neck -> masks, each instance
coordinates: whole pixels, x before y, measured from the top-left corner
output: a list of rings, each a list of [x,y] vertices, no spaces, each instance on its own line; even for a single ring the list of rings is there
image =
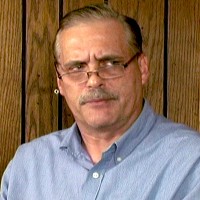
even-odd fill
[[[124,118],[116,123],[110,125],[105,127],[93,127],[86,123],[83,123],[77,119],[76,120],[78,126],[80,131],[83,142],[83,145],[87,151],[91,158],[94,163],[98,163],[101,159],[102,157],[102,153],[103,153],[114,143],[128,130],[135,121],[141,112],[142,110],[142,105],[139,107],[138,105],[138,110],[130,117]]]
[[[81,134],[83,142],[83,145],[85,149],[86,149],[90,156],[94,164],[98,163],[101,160],[103,152],[105,152],[114,142],[118,140],[118,138],[123,134],[115,134],[115,135],[112,133],[98,133],[94,134],[84,133],[85,134]],[[114,135],[112,137],[112,134]]]

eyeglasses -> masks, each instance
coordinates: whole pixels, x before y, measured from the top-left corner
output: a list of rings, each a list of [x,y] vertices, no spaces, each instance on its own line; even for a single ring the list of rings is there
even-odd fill
[[[86,82],[87,82],[91,75],[94,73],[103,79],[111,79],[121,77],[124,75],[124,71],[128,66],[139,54],[140,53],[137,53],[132,57],[124,64],[118,61],[113,60],[103,61],[100,65],[99,69],[92,71],[87,71],[87,65],[84,63],[77,63],[71,66],[66,69],[59,64],[60,63],[55,63],[55,66],[57,74],[59,79],[62,79],[64,75],[65,76],[66,76],[72,81],[80,84]],[[58,66],[61,66],[63,72],[61,75],[58,71]]]

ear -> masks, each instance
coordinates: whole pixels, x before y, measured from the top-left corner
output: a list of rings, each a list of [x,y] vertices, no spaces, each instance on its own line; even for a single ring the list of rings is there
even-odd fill
[[[139,70],[140,69],[142,81],[142,85],[145,85],[148,81],[150,73],[149,70],[149,65],[147,56],[143,53],[138,57]]]
[[[64,93],[63,86],[64,88],[63,84],[63,80],[57,77],[57,84],[59,91],[59,92],[63,97]]]

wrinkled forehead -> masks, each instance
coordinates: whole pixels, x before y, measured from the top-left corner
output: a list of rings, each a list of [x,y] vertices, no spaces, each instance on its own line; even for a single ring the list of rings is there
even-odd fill
[[[106,39],[106,42],[109,43],[104,45],[112,45],[116,47],[117,48],[126,48],[124,47],[125,45],[129,52],[130,50],[129,39],[129,35],[126,30],[123,24],[118,20],[109,18],[105,20],[99,19],[85,20],[74,23],[69,26],[67,26],[63,29],[61,29],[57,36],[54,48],[55,58],[56,56],[57,61],[59,60],[61,53],[62,50],[63,52],[63,47],[66,42],[72,42],[74,38],[79,38],[79,43],[77,43],[77,45],[82,44],[85,42],[87,44],[87,41],[91,39],[91,40],[95,38],[102,37],[104,38],[104,43]],[[91,42],[87,45],[96,45],[97,44]]]
[[[60,33],[60,47],[62,51],[65,51],[65,53],[70,53],[73,51],[83,52],[84,50],[91,51],[106,51],[110,50],[115,51],[123,50],[125,52],[129,48],[124,29],[122,25],[118,22],[114,20],[107,21],[105,22],[101,20],[102,21],[96,21],[85,23],[80,23],[75,26],[73,26],[64,30]]]

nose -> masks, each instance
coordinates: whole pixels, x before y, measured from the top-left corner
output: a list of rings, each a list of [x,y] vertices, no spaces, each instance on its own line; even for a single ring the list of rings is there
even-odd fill
[[[97,75],[98,76],[99,76],[99,72],[97,70],[95,71],[88,71],[87,74],[89,80],[90,77],[93,73]]]
[[[103,80],[99,75],[98,71],[91,71],[87,72],[88,79],[87,83],[87,87],[95,87],[93,88],[97,87],[101,87],[99,86],[103,85]]]

